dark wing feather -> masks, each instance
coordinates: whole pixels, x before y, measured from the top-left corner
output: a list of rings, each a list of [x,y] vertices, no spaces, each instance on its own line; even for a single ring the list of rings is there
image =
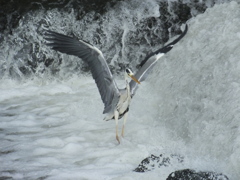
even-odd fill
[[[108,66],[100,50],[90,44],[72,37],[71,37],[51,31],[47,31],[45,39],[50,42],[47,45],[52,47],[54,50],[71,55],[77,56],[87,63],[91,71],[93,77],[96,83],[105,107],[103,113],[108,113],[113,107],[113,102],[116,103],[116,99],[119,95],[119,91],[110,71]]]
[[[184,37],[187,32],[188,28],[187,24],[186,24],[184,32],[176,39],[172,42],[152,53],[151,53],[141,62],[139,66],[140,68],[136,74],[135,76],[140,82],[144,81],[151,70],[155,65],[158,60],[159,59],[164,55],[171,50],[176,43]],[[138,86],[138,85],[135,81],[131,80],[129,84],[130,84],[130,87],[132,96],[134,95]]]
[[[186,24],[184,32],[176,39],[172,42],[168,44],[162,48],[158,49],[157,51],[153,52],[146,56],[144,60],[138,65],[141,67],[142,67],[151,56],[161,53],[164,53],[165,54],[171,50],[176,43],[184,37],[187,32],[188,28],[188,25]]]

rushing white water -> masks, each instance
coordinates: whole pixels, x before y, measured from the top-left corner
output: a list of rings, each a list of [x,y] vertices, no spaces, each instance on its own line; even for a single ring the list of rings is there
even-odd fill
[[[176,170],[187,168],[191,168],[201,171],[212,171],[225,173],[231,180],[240,180],[240,48],[240,3],[232,2],[211,7],[203,14],[189,20],[189,30],[186,36],[165,56],[158,63],[146,82],[141,84],[132,102],[126,128],[126,134],[119,146],[115,138],[115,121],[104,122],[102,113],[103,105],[92,77],[83,75],[59,76],[62,78],[48,79],[47,73],[42,77],[25,78],[19,81],[13,80],[7,75],[0,80],[0,134],[1,138],[0,155],[0,175],[17,179],[89,179],[93,180],[106,179],[156,179],[165,180],[170,173]],[[179,154],[185,157],[182,164],[177,163],[146,173],[137,173],[132,171],[149,154]],[[127,47],[128,32],[134,26],[124,23],[125,29],[121,41],[124,48],[116,50],[127,56],[130,51]],[[15,49],[11,49],[8,53],[7,59],[12,63],[14,56]],[[63,64],[61,73],[71,73],[71,69],[67,72],[68,65]],[[49,52],[51,56],[57,55],[52,51],[48,50],[46,46],[42,45],[43,51]],[[62,57],[74,62],[79,59],[63,55]],[[131,54],[141,55],[140,49],[135,48]],[[106,38],[102,46],[105,51],[104,44],[111,41],[106,33]],[[122,84],[121,77],[117,77],[117,83]],[[151,16],[158,15],[156,8]],[[93,32],[85,32],[87,38]],[[132,15],[140,18],[141,13]],[[43,37],[38,37],[41,42]],[[105,26],[109,28],[115,26]]]

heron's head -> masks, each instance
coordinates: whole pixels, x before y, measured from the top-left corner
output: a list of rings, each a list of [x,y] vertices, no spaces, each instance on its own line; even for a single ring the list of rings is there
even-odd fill
[[[132,69],[127,68],[125,72],[126,76],[131,78],[133,80],[139,84],[140,84],[140,83],[136,77],[134,77],[134,75],[132,71],[130,70]]]

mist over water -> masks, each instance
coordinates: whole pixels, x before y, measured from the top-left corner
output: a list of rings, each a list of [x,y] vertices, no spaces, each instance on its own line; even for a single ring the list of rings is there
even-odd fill
[[[160,16],[159,2],[152,0],[138,2],[133,0],[128,2],[119,2],[115,7],[110,7],[105,14],[97,16],[94,12],[90,12],[80,20],[76,20],[74,9],[70,12],[64,12],[57,9],[30,12],[22,18],[18,27],[10,34],[5,34],[0,53],[0,135],[2,140],[0,150],[0,173],[2,177],[11,177],[15,179],[157,179],[164,180],[173,171],[186,168],[191,168],[201,171],[212,171],[224,173],[232,180],[240,180],[240,96],[239,92],[240,88],[240,29],[240,4],[236,1],[216,5],[212,8],[207,9],[204,14],[198,15],[188,20],[189,30],[187,34],[167,55],[160,59],[153,71],[138,90],[132,102],[126,128],[126,135],[119,146],[115,139],[115,121],[104,122],[102,113],[103,107],[97,88],[85,65],[78,58],[57,53],[45,45],[44,36],[44,29],[48,29],[82,38],[101,49],[120,87],[124,85],[122,71],[125,67],[129,66],[135,70],[138,63],[146,56],[147,52],[155,50],[162,46],[164,29],[158,28],[162,22],[156,19],[149,25],[149,18]],[[149,154],[179,154],[185,158],[183,163],[161,168],[144,174],[136,173],[132,171]],[[196,9],[191,8],[192,14],[196,13]],[[206,6],[210,6],[210,2],[206,2]],[[181,23],[176,26],[181,28]]]

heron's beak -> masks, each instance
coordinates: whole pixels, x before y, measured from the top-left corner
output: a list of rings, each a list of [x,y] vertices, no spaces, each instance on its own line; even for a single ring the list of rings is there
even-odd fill
[[[129,76],[133,79],[133,80],[139,84],[141,83],[136,79],[138,78],[136,78],[132,75]]]

